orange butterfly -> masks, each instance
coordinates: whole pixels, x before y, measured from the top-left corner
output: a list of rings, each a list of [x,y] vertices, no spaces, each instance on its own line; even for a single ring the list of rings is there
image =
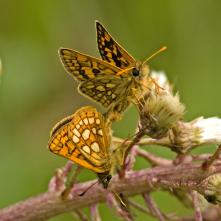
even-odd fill
[[[67,48],[59,48],[59,55],[62,63],[66,71],[73,77],[80,82],[79,91],[90,98],[96,101],[108,109],[108,117],[111,121],[118,119],[120,115],[124,112],[131,102],[136,99],[136,90],[138,95],[143,91],[147,90],[153,82],[149,75],[149,68],[146,62],[155,55],[161,51],[165,50],[165,46],[143,62],[137,61],[124,49],[117,43],[100,23],[96,21],[97,36],[97,40],[99,51],[103,60],[95,58]]]
[[[112,147],[111,142],[110,128],[108,127],[102,114],[98,112],[95,108],[90,106],[86,106],[78,110],[72,115],[65,118],[55,125],[56,126],[52,129],[51,136],[48,146],[50,150],[54,153],[64,157],[68,159],[81,166],[96,172],[101,183],[103,184],[104,188],[107,188],[109,182],[113,174],[123,163],[126,149]]]

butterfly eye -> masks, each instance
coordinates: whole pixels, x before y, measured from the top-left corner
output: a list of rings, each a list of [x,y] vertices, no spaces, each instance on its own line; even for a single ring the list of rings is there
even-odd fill
[[[135,77],[139,76],[139,70],[135,68],[133,68],[132,71],[133,76]]]

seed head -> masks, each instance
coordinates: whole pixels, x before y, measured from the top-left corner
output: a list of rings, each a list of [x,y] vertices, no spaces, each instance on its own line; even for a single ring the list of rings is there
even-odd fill
[[[158,139],[167,136],[168,132],[177,122],[183,118],[184,113],[185,109],[184,105],[180,102],[178,93],[174,95],[172,93],[171,87],[168,82],[165,75],[162,73],[156,74],[156,71],[153,75],[155,79],[153,79],[159,88],[149,90],[137,103],[138,108],[140,117],[140,126],[145,132],[149,136],[153,138],[157,138]]]

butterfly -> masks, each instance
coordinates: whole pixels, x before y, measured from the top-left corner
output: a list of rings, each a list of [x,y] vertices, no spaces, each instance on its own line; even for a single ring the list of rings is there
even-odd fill
[[[136,91],[142,91],[146,91],[153,81],[152,82],[149,73],[149,68],[146,62],[155,55],[161,51],[165,50],[165,46],[143,62],[137,61],[124,49],[119,45],[99,22],[96,22],[97,40],[98,47],[102,60],[90,56],[67,48],[59,48],[59,55],[62,63],[66,71],[80,83],[78,90],[88,97],[96,101],[108,109],[107,116],[112,121],[119,119],[121,115],[135,98],[136,96]]]
[[[113,148],[111,142],[111,137],[110,128],[105,121],[105,119],[101,113],[97,111],[94,107],[88,106],[81,108],[71,115],[65,118],[55,125],[51,132],[50,139],[48,145],[49,150],[56,154],[66,158],[83,167],[93,171],[98,175],[99,180],[102,184],[104,188],[107,188],[112,175],[123,163],[126,149],[120,148]]]

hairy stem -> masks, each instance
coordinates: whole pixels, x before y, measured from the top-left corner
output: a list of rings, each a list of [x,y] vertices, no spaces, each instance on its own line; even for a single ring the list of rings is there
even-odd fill
[[[170,191],[174,189],[181,189],[185,191],[196,190],[196,191],[202,188],[201,184],[204,179],[213,174],[217,173],[221,173],[221,162],[216,162],[211,166],[210,170],[203,170],[200,163],[192,163],[177,165],[179,166],[171,165],[166,166],[164,165],[153,168],[127,172],[125,177],[122,179],[118,179],[118,177],[114,176],[107,191],[99,185],[96,185],[92,188],[83,196],[78,195],[91,185],[95,180],[79,184],[75,184],[70,194],[66,199],[62,199],[60,194],[55,191],[50,191],[15,204],[1,210],[0,211],[0,221],[35,221],[46,220],[59,214],[69,212],[93,205],[102,202],[106,202],[108,192],[116,192],[121,193],[126,197],[144,193],[159,189]]]

